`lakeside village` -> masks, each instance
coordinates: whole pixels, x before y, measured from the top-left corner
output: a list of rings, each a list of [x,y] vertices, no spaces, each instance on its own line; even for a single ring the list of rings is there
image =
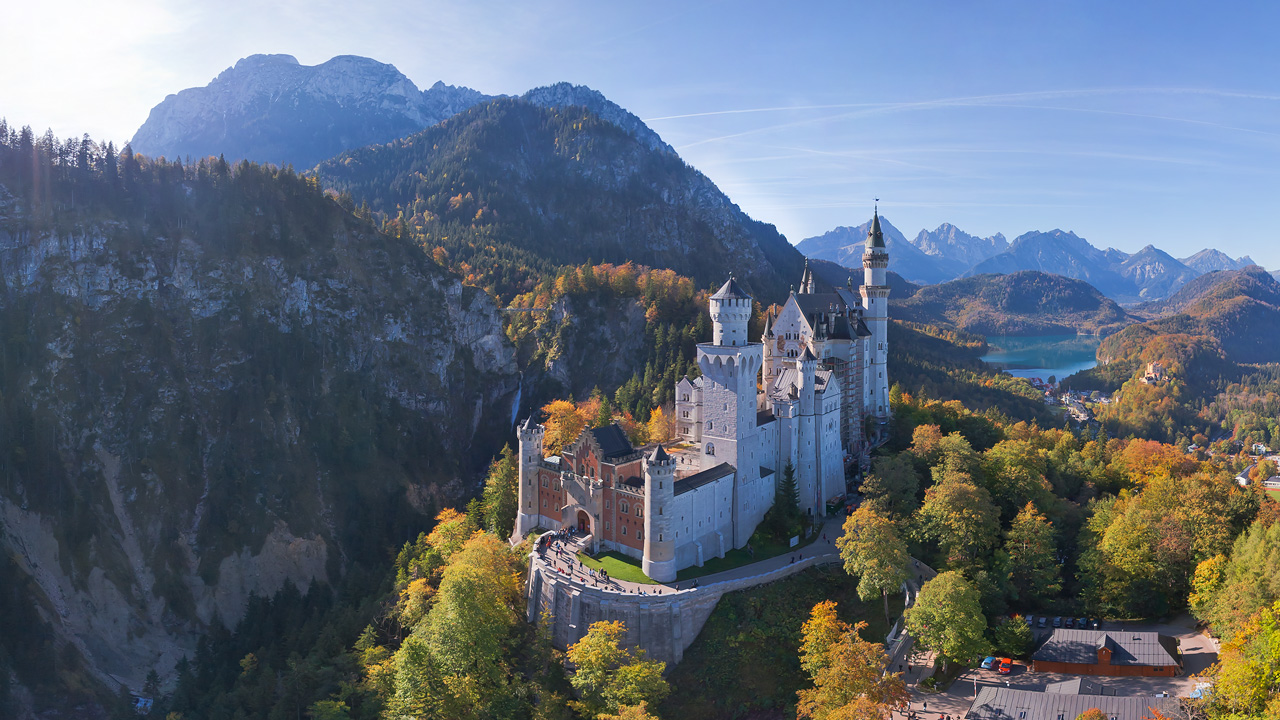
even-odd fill
[[[760,343],[746,338],[752,300],[731,277],[708,301],[714,340],[696,347],[701,377],[677,382],[676,440],[635,448],[617,424],[586,430],[554,456],[543,456],[544,428],[529,418],[519,428],[518,514],[512,542],[536,535],[526,583],[528,621],[547,623],[552,644],[564,650],[581,641],[596,622],[622,621],[622,644],[670,665],[679,663],[723,594],[778,580],[815,565],[844,561],[836,541],[856,490],[845,483],[851,469],[884,439],[888,419],[886,254],[877,216],[869,230],[864,257],[866,280],[859,299],[851,290],[819,293],[809,273],[776,316],[766,318]],[[888,666],[903,672],[910,698],[894,717],[1016,718],[1027,720],[1074,717],[1093,707],[1114,720],[1139,720],[1152,708],[1174,714],[1180,697],[1202,690],[1188,677],[1216,659],[1217,645],[1192,626],[1102,622],[1098,619],[1028,616],[1025,620],[1036,647],[1026,664],[992,656],[940,693],[933,688],[934,654],[919,647],[899,619],[884,640]],[[794,487],[797,509],[811,531],[781,548],[753,548],[750,543],[782,484]],[[1046,397],[1095,423],[1087,405],[1103,401],[1102,396],[1045,388]],[[903,588],[907,608],[936,573],[917,559],[910,560]]]

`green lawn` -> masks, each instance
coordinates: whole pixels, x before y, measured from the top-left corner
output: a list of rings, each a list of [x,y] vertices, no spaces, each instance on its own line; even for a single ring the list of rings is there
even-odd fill
[[[724,558],[712,558],[706,561],[702,567],[692,566],[677,573],[676,582],[681,582],[740,567],[788,553],[800,552],[820,537],[820,533],[815,533],[812,538],[804,540],[792,549],[785,541],[769,541],[759,544],[753,540],[754,557],[744,549],[729,550]],[[586,566],[597,570],[604,569],[615,579],[645,584],[659,584],[644,574],[639,560],[611,551],[593,558],[585,554],[579,554],[578,559]]]
[[[1275,501],[1280,502],[1280,489],[1268,489],[1267,491]]]
[[[585,554],[578,554],[578,559],[584,566],[599,570],[605,570],[612,579],[645,584],[659,584],[644,574],[639,561],[616,552],[608,551],[593,558]]]
[[[785,541],[767,541],[759,544],[753,538],[752,545],[755,554],[753,556],[744,549],[736,549],[727,551],[724,558],[712,558],[705,561],[702,567],[692,566],[677,573],[677,582],[696,578],[733,569],[788,553],[798,553],[821,536],[820,532],[807,539],[802,539],[799,545],[793,548]]]

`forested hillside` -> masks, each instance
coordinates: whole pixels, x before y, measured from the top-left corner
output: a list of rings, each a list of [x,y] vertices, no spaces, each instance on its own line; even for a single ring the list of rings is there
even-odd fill
[[[1280,447],[1280,380],[1280,283],[1255,265],[1240,271],[1220,271],[1197,278],[1164,303],[1143,305],[1143,314],[1164,316],[1129,327],[1103,341],[1098,351],[1099,367],[1072,378],[1073,387],[1096,387],[1119,391],[1117,402],[1102,409],[1099,416],[1112,433],[1161,439],[1185,445],[1192,443],[1205,447],[1214,439],[1218,450],[1260,443],[1272,448]],[[1142,380],[1151,362],[1163,364],[1166,377],[1154,382]]]
[[[412,242],[383,234],[324,196],[313,180],[247,163],[160,163],[84,139],[63,141],[0,125],[0,435],[0,522],[4,554],[0,665],[39,700],[90,696],[110,672],[138,687],[152,668],[168,676],[180,656],[193,655],[199,635],[239,619],[252,595],[340,580],[354,568],[385,562],[391,549],[427,525],[438,509],[474,496],[479,470],[508,434],[517,382],[516,358],[491,298],[439,267]]]
[[[320,165],[315,173],[322,186],[346,195],[388,223],[392,232],[401,232],[441,251],[441,260],[504,301],[531,290],[556,267],[595,261],[670,269],[694,279],[700,289],[720,284],[733,271],[760,300],[780,299],[801,274],[803,257],[771,226],[750,219],[701,174],[670,153],[652,148],[636,136],[579,106],[547,109],[519,99],[497,99],[471,108],[437,126],[393,143],[350,151]]]
[[[1109,334],[1132,321],[1122,308],[1084,281],[1035,271],[1022,271],[1004,275],[981,275],[923,287],[910,297],[898,300],[891,296],[891,306],[896,316],[905,320],[946,325],[981,335]]]

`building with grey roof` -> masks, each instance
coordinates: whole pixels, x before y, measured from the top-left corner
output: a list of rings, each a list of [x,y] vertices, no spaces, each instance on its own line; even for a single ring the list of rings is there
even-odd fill
[[[1177,698],[1080,694],[1061,692],[1041,692],[1003,687],[983,687],[965,716],[966,720],[1074,720],[1088,710],[1097,708],[1109,720],[1148,720],[1156,717],[1156,711],[1174,717],[1181,706]]]
[[[1031,656],[1032,671],[1115,676],[1122,675],[1175,676],[1181,668],[1180,652],[1175,638],[1153,632],[1055,629],[1051,635]]]

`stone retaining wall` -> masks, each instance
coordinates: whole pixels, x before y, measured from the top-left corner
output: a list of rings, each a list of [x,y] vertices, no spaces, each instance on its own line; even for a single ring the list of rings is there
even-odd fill
[[[724,594],[776,581],[817,565],[840,561],[837,554],[812,557],[754,576],[708,584],[694,589],[667,592],[667,587],[662,595],[638,595],[590,586],[549,567],[535,555],[530,556],[530,568],[527,586],[527,615],[529,622],[539,621],[545,612],[552,627],[552,641],[555,648],[566,649],[581,639],[594,622],[620,620],[627,626],[623,644],[627,648],[643,648],[650,658],[666,662],[669,667],[681,661],[685,650],[689,647]]]

